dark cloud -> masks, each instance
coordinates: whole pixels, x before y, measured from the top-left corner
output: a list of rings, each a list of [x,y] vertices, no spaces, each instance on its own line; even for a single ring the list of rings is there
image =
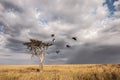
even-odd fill
[[[74,64],[82,64],[80,63],[85,64],[89,64],[94,63],[92,64],[97,63],[119,63],[120,59],[119,61],[120,56],[119,58],[120,52],[120,46],[105,45],[98,45],[100,46],[96,45],[92,44],[94,45],[85,46],[79,49],[75,52],[73,53],[71,58],[69,58],[67,63]]]
[[[4,10],[7,10],[8,12],[11,11],[16,11],[21,13],[22,11],[23,13],[23,9],[16,4],[12,2],[11,2],[8,0],[1,0],[0,3],[4,8]]]
[[[18,52],[25,53],[25,49],[26,47],[22,44],[25,42],[12,38],[8,38],[7,41],[8,41],[6,45],[5,44],[5,48],[7,48],[11,50],[12,52],[16,52],[17,53]]]

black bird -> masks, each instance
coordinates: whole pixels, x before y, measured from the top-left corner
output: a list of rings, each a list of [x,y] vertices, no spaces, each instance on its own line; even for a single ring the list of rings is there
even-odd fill
[[[51,37],[54,37],[56,35],[52,34],[51,33]]]
[[[56,52],[57,54],[60,53],[60,50],[57,50]]]
[[[73,40],[77,41],[77,38],[76,37],[72,37]]]
[[[55,42],[55,38],[54,37],[52,41]]]
[[[70,45],[66,45],[67,49],[68,48],[72,47]]]

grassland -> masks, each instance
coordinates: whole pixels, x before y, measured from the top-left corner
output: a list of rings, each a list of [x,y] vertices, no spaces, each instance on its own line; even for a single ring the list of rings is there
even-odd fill
[[[44,70],[43,72],[39,72],[37,71],[38,67],[38,65],[0,65],[0,80],[120,80],[120,64],[99,64],[101,65],[97,64],[98,65],[94,64],[91,64],[87,65],[46,65],[44,66]]]

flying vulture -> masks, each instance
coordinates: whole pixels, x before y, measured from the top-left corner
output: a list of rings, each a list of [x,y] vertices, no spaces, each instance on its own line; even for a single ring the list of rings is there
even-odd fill
[[[52,34],[51,33],[51,37],[54,37],[56,35]]]
[[[68,48],[72,47],[70,45],[66,45],[67,49]]]
[[[57,54],[60,53],[60,50],[57,50],[56,52]]]
[[[77,41],[77,38],[76,37],[72,37],[73,40]]]

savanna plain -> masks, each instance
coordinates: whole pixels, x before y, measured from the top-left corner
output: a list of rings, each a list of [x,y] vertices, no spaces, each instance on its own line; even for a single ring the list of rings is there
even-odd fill
[[[38,65],[0,65],[0,80],[120,80],[120,64],[76,64],[72,65],[44,65],[44,70],[43,72],[39,72],[38,69],[39,68]]]

